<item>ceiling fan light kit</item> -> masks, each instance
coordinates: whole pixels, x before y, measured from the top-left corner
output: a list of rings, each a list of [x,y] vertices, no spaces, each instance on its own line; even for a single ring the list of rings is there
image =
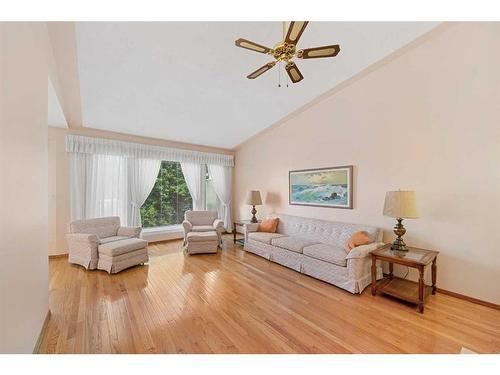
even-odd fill
[[[287,32],[285,36],[285,21],[283,24],[283,40],[279,42],[272,48],[267,47],[242,38],[236,40],[235,45],[242,48],[261,53],[273,56],[276,60],[270,62],[259,68],[247,76],[248,79],[254,79],[258,77],[275,66],[277,62],[283,62],[287,73],[293,83],[299,82],[304,78],[297,66],[292,60],[296,57],[302,59],[307,59],[333,57],[337,56],[340,51],[340,47],[338,44],[297,50],[297,44],[305,29],[308,23],[307,21],[291,21]]]

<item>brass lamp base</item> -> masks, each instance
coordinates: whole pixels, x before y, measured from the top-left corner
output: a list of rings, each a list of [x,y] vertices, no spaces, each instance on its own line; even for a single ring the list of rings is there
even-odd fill
[[[398,251],[408,251],[408,249],[402,237],[406,232],[406,230],[403,225],[402,222],[403,218],[397,218],[397,223],[394,228],[394,233],[395,233],[397,237],[391,246],[391,250]]]
[[[255,205],[253,205],[253,208],[251,212],[253,216],[252,215],[251,222],[253,223],[257,223],[258,221],[256,217],[257,210],[255,209]]]

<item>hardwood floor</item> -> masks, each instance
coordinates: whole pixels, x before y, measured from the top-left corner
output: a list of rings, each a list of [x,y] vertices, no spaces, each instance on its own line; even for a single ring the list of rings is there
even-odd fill
[[[298,273],[244,251],[227,235],[223,250],[217,254],[186,256],[181,252],[181,241],[150,244],[150,265],[131,268],[113,276],[101,271],[87,271],[81,267],[68,264],[67,258],[50,259],[50,308],[52,313],[40,346],[40,353],[459,353],[462,346],[479,353],[500,352],[500,311],[442,294],[432,296],[426,306],[424,315],[419,314],[414,307],[383,296],[372,297],[368,287],[362,295],[353,295],[331,285]]]

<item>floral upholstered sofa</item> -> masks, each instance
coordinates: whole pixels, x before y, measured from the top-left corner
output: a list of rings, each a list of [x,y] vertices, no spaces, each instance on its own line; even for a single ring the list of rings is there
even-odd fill
[[[280,214],[274,214],[269,217],[280,218],[276,233],[257,232],[258,224],[246,224],[244,233],[245,237],[244,250],[253,253],[297,271],[337,286],[353,293],[361,293],[371,282],[371,251],[383,246],[382,239],[382,229],[370,226],[337,222]],[[369,244],[354,247],[348,254],[344,248],[351,235],[359,231],[366,231],[373,242]],[[377,279],[382,278],[382,268],[377,265]]]

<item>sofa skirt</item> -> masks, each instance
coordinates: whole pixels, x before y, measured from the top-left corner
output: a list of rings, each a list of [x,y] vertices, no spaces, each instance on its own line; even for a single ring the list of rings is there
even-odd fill
[[[360,293],[371,283],[371,257],[367,257],[360,259],[352,259],[348,261],[347,266],[340,266],[310,257],[305,255],[249,239],[245,243],[244,250],[255,254],[296,271],[326,282],[348,291],[353,294]],[[381,267],[377,265],[377,279],[381,279],[383,276]]]

